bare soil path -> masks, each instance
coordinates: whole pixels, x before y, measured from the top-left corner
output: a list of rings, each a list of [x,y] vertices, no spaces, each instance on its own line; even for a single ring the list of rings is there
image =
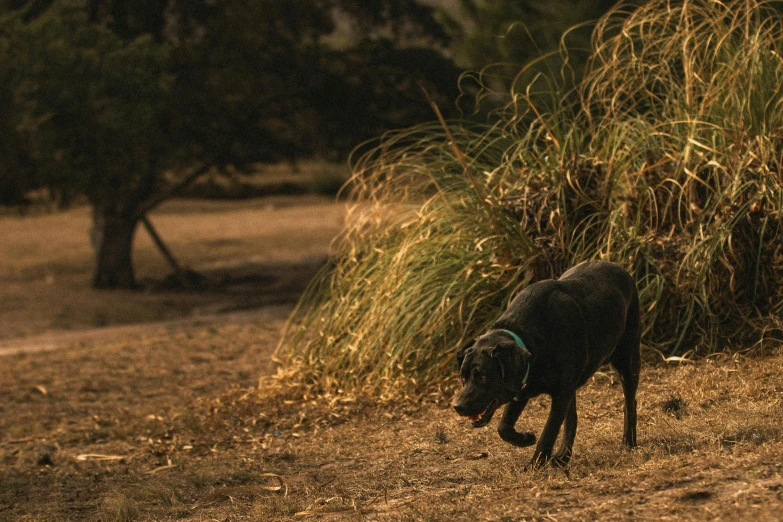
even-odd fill
[[[12,355],[25,354],[68,349],[74,347],[89,348],[97,346],[114,344],[118,342],[133,343],[148,343],[162,340],[183,331],[201,328],[216,328],[226,324],[241,324],[257,322],[270,315],[282,317],[290,313],[291,307],[287,305],[267,306],[262,312],[257,309],[190,317],[157,322],[141,323],[66,331],[54,330],[39,334],[19,338],[0,340],[0,357]]]

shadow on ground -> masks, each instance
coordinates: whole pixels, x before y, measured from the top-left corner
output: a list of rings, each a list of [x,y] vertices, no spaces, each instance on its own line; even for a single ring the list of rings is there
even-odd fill
[[[218,298],[215,303],[202,306],[192,312],[200,314],[229,312],[252,309],[266,306],[295,304],[314,278],[329,262],[327,257],[316,257],[296,261],[276,262],[248,262],[198,271],[187,270],[177,274],[171,274],[161,281],[142,280],[142,288],[147,292],[176,292],[212,295]]]

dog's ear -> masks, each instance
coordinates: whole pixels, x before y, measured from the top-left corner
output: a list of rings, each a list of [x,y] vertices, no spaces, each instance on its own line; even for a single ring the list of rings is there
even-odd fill
[[[531,356],[529,351],[512,341],[502,341],[490,351],[490,355],[498,360],[500,365],[502,382],[509,388],[516,390],[522,388],[522,381],[526,372],[527,363]]]
[[[475,338],[469,341],[458,350],[456,357],[458,370],[461,369],[465,356],[466,351],[475,344]]]

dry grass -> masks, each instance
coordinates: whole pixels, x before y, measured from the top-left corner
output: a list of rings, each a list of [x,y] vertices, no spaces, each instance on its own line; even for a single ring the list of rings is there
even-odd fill
[[[446,520],[731,520],[752,516],[757,520],[778,520],[783,491],[783,354],[764,358],[718,357],[680,365],[645,365],[639,395],[639,449],[629,452],[621,447],[622,392],[612,373],[599,373],[578,395],[580,422],[574,458],[568,470],[525,471],[532,449],[516,449],[500,440],[493,428],[474,430],[447,407],[456,382],[424,401],[384,402],[343,394],[315,398],[304,388],[278,396],[251,386],[255,361],[268,356],[284,323],[284,314],[262,315],[252,324],[223,323],[172,330],[167,339],[129,345],[121,342],[24,357],[4,358],[0,450],[0,518],[11,520],[388,520],[423,521]],[[539,432],[548,412],[548,399],[533,400],[519,424]],[[672,412],[671,398],[688,406]]]

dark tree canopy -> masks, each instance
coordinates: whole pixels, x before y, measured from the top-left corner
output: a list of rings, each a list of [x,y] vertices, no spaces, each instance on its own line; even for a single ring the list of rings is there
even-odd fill
[[[432,45],[444,42],[444,33],[434,21],[434,10],[412,2],[325,0],[4,0],[0,5],[0,93],[7,102],[0,116],[0,160],[6,174],[0,184],[0,202],[13,203],[31,189],[44,186],[67,202],[71,194],[84,194],[93,208],[93,241],[96,253],[95,287],[134,287],[131,253],[134,230],[147,211],[207,167],[239,166],[307,157],[342,158],[357,144],[392,128],[412,125],[433,117],[422,86],[444,107],[454,107],[459,70]],[[337,25],[348,23],[350,39],[335,45]]]

